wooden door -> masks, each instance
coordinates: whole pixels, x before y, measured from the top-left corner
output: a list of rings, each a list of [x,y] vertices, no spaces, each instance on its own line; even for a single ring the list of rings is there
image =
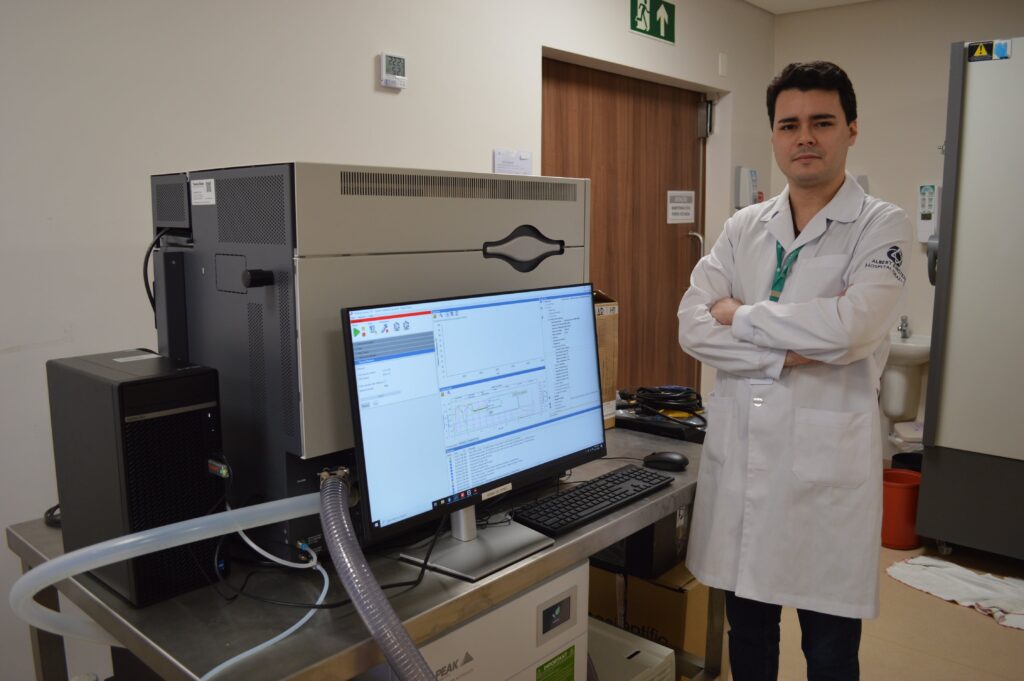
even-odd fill
[[[592,284],[620,302],[619,327],[618,388],[676,384],[699,388],[699,373],[696,362],[679,348],[676,311],[694,265],[700,257],[698,241],[687,234],[692,231],[703,233],[703,140],[698,137],[698,113],[704,98],[698,93],[547,59],[543,63],[542,175],[591,178],[590,269]],[[667,224],[667,193],[670,189],[696,191],[696,222],[692,224]]]

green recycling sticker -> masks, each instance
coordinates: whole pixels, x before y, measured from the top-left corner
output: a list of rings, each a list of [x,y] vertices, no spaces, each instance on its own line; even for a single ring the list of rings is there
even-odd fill
[[[574,677],[575,663],[574,656],[575,650],[575,646],[571,646],[537,668],[536,673],[536,681],[573,681]]]

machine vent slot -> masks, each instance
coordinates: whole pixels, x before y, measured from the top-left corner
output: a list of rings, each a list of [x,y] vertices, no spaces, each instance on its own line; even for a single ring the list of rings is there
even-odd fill
[[[555,201],[575,202],[577,197],[577,185],[573,183],[511,178],[483,178],[371,172],[341,171],[341,195],[352,196],[481,199]]]
[[[254,424],[262,424],[266,414],[266,402],[267,394],[265,365],[264,320],[262,304],[250,303],[247,305],[248,325],[249,375],[251,380],[252,418]]]
[[[204,436],[210,411],[199,409],[187,412],[127,423],[124,429],[124,459],[129,531],[136,532],[202,515],[216,509],[222,490],[222,482],[207,472],[207,460],[213,454]],[[210,573],[216,540],[164,550],[134,559],[139,577],[137,599],[140,604],[145,604],[205,583],[204,572]]]
[[[285,178],[282,174],[250,177],[217,179],[217,214],[219,240],[224,243],[263,244],[284,245],[287,241],[287,207]]]
[[[180,223],[185,221],[187,217],[186,208],[187,204],[186,193],[186,186],[183,182],[179,184],[158,184],[154,186],[156,206],[156,220],[160,223]]]
[[[168,236],[191,238],[190,203],[188,177],[183,173],[156,175],[150,177],[151,204],[154,232],[154,236],[161,230],[168,230]]]
[[[281,357],[282,415],[284,431],[288,436],[295,436],[298,430],[297,419],[297,406],[298,394],[297,371],[295,363],[293,304],[290,283],[281,275],[282,280],[276,285],[279,304],[280,347]]]

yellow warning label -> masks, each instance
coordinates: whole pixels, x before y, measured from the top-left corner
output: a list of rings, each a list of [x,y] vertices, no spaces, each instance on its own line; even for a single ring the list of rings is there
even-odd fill
[[[982,57],[989,56],[984,43],[978,45],[976,52],[971,56],[976,57]]]

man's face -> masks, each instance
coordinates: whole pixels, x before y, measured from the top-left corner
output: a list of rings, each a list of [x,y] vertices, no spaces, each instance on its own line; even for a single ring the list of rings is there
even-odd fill
[[[804,188],[827,187],[835,183],[841,184],[849,147],[854,145],[857,134],[857,122],[847,123],[837,91],[787,89],[780,92],[777,98],[771,138],[776,162],[791,184]]]

